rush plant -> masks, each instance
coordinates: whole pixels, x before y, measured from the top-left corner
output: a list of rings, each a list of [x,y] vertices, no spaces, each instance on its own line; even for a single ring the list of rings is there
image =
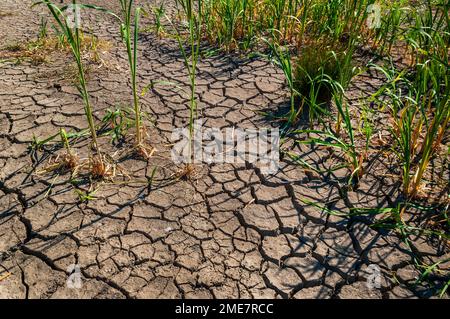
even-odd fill
[[[119,0],[120,2],[123,21],[122,22],[120,28],[121,35],[126,47],[128,60],[130,69],[132,89],[135,118],[135,128],[136,132],[135,145],[137,152],[146,158],[149,158],[153,152],[149,147],[145,145],[143,135],[145,134],[143,125],[142,124],[141,112],[137,90],[137,74],[138,54],[137,49],[138,45],[139,23],[140,16],[142,9],[138,7],[134,11],[134,28],[132,31],[132,22],[133,0]]]
[[[192,143],[194,132],[194,121],[198,113],[196,95],[196,87],[197,65],[199,60],[200,54],[201,29],[202,15],[202,0],[195,1],[193,0],[178,0],[184,11],[187,21],[189,33],[188,36],[189,52],[185,47],[181,33],[177,30],[176,36],[183,59],[188,72],[190,88],[189,103],[189,136],[190,140],[189,147],[189,157],[192,158]],[[195,4],[197,7],[197,14],[195,11]],[[166,17],[170,23],[172,21],[166,16]]]
[[[268,45],[271,51],[271,54],[274,58],[275,63],[280,67],[284,74],[290,93],[290,107],[289,114],[285,116],[287,117],[287,122],[285,128],[286,129],[291,126],[296,122],[298,116],[303,108],[296,108],[295,100],[298,93],[294,85],[294,76],[291,55],[288,47],[281,46],[272,40],[263,39]]]
[[[390,75],[391,71],[384,70],[384,74],[389,75],[391,81],[375,94],[377,96],[382,95],[387,99],[382,103],[389,104],[393,121],[391,132],[396,142],[394,150],[400,160],[402,168],[403,192],[408,199],[413,199],[420,191],[422,187],[422,180],[432,158],[440,150],[442,141],[447,133],[450,119],[450,112],[449,65],[441,60],[431,59],[417,66],[413,74],[408,74],[403,71],[394,76]]]
[[[157,35],[162,35],[164,32],[164,27],[162,23],[162,18],[163,18],[165,13],[164,2],[161,2],[160,6],[158,7],[152,7],[152,11],[154,15],[155,23],[155,30]]]
[[[35,3],[34,5],[42,4],[47,6],[55,21],[59,30],[64,36],[70,47],[78,69],[78,89],[84,101],[84,109],[90,132],[94,149],[96,153],[100,153],[100,150],[97,139],[97,135],[94,121],[93,112],[87,87],[86,82],[85,72],[82,60],[80,30],[78,24],[73,28],[70,26],[68,17],[65,14],[69,7],[67,6],[60,8],[49,0],[43,0]],[[74,7],[78,5],[75,0],[72,3]]]
[[[61,129],[60,132],[60,137],[66,151],[66,152],[63,159],[63,163],[64,167],[69,169],[72,173],[74,173],[79,164],[79,162],[78,158],[75,153],[70,146],[69,139],[67,132],[63,129]]]
[[[42,4],[46,6],[50,12],[56,23],[55,27],[59,32],[62,37],[67,43],[76,63],[78,73],[77,76],[77,87],[84,101],[84,110],[90,133],[92,140],[92,146],[94,153],[89,156],[89,163],[90,173],[96,178],[111,178],[115,176],[115,165],[112,157],[102,153],[99,146],[95,122],[93,114],[93,110],[89,95],[82,56],[82,34],[81,27],[78,23],[78,21],[74,21],[74,27],[68,15],[68,10],[79,10],[83,8],[93,9],[111,14],[118,18],[111,12],[103,8],[91,5],[82,4],[78,4],[76,0],[72,1],[71,6],[67,5],[59,7],[49,0],[42,0],[33,4],[33,6]]]
[[[306,139],[296,139],[296,143],[316,145],[337,150],[343,153],[346,159],[345,166],[349,167],[351,172],[348,178],[348,185],[350,188],[357,187],[360,179],[363,173],[364,154],[368,151],[365,147],[364,152],[358,151],[355,135],[356,130],[352,122],[352,117],[345,99],[344,91],[338,82],[330,80],[329,82],[333,90],[333,100],[336,107],[337,115],[337,125],[338,129],[334,130],[331,126],[321,130],[316,129],[302,130],[295,130],[291,134],[306,134],[314,136]],[[342,167],[339,164],[338,168]]]

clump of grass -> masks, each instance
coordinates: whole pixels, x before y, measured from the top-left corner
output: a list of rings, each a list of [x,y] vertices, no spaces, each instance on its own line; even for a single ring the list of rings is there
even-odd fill
[[[423,189],[422,180],[431,160],[442,148],[441,144],[448,131],[448,125],[450,120],[449,89],[450,72],[448,55],[442,51],[448,52],[448,48],[444,42],[445,32],[441,35],[431,28],[424,28],[421,32],[416,34],[418,38],[412,42],[419,46],[426,32],[428,39],[435,39],[434,45],[429,48],[427,40],[421,44],[423,47],[416,57],[417,64],[412,69],[398,70],[394,68],[374,67],[387,76],[388,82],[374,95],[374,99],[383,95],[388,99],[380,102],[389,105],[393,121],[392,134],[396,142],[395,151],[402,165],[403,192],[408,199],[412,199],[421,193]]]
[[[47,19],[44,19],[44,17],[41,17],[41,19],[38,36],[38,40],[41,40],[47,38],[48,34],[48,23]]]
[[[384,4],[382,9],[381,7],[381,19],[379,28],[376,29],[372,40],[372,47],[380,53],[389,55],[395,42],[398,41],[401,35],[404,31],[402,25],[404,25],[407,19],[407,11],[408,13],[407,1],[403,0],[397,1],[399,0]]]
[[[75,188],[74,191],[77,196],[79,201],[82,203],[83,203],[95,200],[97,199],[96,194],[98,192],[99,188],[93,189],[92,191],[92,187],[88,190],[87,191]]]
[[[270,41],[266,39],[264,40],[268,45],[271,50],[271,56],[273,54],[275,63],[280,67],[284,74],[290,93],[290,108],[289,113],[286,117],[286,123],[285,130],[287,129],[295,123],[302,108],[297,108],[295,99],[299,94],[299,92],[295,86],[294,77],[294,70],[293,70],[291,54],[288,47],[281,46],[274,41]]]
[[[56,23],[56,27],[60,33],[64,35],[64,38],[67,42],[77,66],[78,72],[78,83],[77,87],[84,101],[84,110],[92,142],[92,148],[94,152],[90,157],[90,161],[89,166],[93,175],[100,178],[111,177],[115,172],[114,164],[111,158],[101,153],[97,135],[96,127],[93,114],[93,110],[88,91],[84,65],[82,58],[82,47],[80,26],[76,25],[72,28],[69,24],[69,20],[65,14],[69,7],[67,6],[59,7],[49,0],[43,0],[35,3],[34,5],[42,4],[47,7]],[[82,8],[91,8],[105,11],[104,9],[89,5],[82,5],[73,0],[72,3],[73,6],[79,6]]]
[[[104,131],[103,136],[111,136],[111,143],[122,143],[125,139],[127,132],[134,124],[133,114],[133,110],[128,111],[127,109],[118,108],[114,110],[108,109],[101,122],[108,126]]]
[[[126,46],[127,54],[130,70],[132,86],[133,100],[135,119],[135,126],[136,132],[135,147],[138,153],[145,158],[151,157],[154,151],[151,147],[147,146],[144,142],[143,136],[145,135],[145,130],[142,124],[141,112],[139,103],[139,99],[137,91],[137,74],[138,54],[137,49],[138,45],[139,23],[141,8],[136,8],[134,11],[134,31],[132,31],[132,16],[133,0],[119,0],[120,2],[123,19],[120,29],[122,38]]]
[[[298,121],[299,117],[305,110],[308,114],[311,127],[316,119],[323,122],[323,118],[330,115],[328,109],[328,102],[332,99],[337,82],[343,89],[347,87],[351,79],[354,75],[354,69],[352,63],[353,52],[355,47],[351,44],[343,45],[337,45],[332,43],[326,44],[322,41],[306,47],[294,56],[289,47],[280,45],[276,40],[275,34],[280,33],[274,30],[271,42],[263,37],[263,41],[270,47],[270,55],[273,56],[276,63],[284,73],[290,93],[290,110],[286,117],[286,129],[293,125]]]
[[[14,62],[17,64],[21,63],[24,59],[31,57],[30,53],[27,49],[25,45],[22,43],[16,42],[12,42],[7,44],[0,49],[0,62]]]
[[[60,132],[61,139],[63,143],[66,152],[62,160],[63,166],[68,169],[69,169],[73,174],[79,165],[79,161],[78,157],[71,147],[70,146],[69,140],[67,132],[63,129],[61,129]]]
[[[237,48],[246,50],[256,46],[259,39],[268,35],[274,30],[279,31],[275,35],[277,42],[283,45],[287,44],[296,45],[299,49],[304,44],[319,38],[327,37],[336,41],[344,39],[350,35],[356,36],[364,41],[363,32],[368,13],[367,9],[369,5],[373,4],[374,0],[360,0],[356,1],[348,0],[307,0],[303,1],[293,0],[277,0],[271,1],[249,0],[209,0],[198,3],[203,13],[204,37],[213,43],[230,50]],[[182,1],[176,1],[184,7]]]
[[[442,150],[442,142],[448,133],[448,127],[450,119],[450,90],[449,85],[450,79],[449,48],[450,44],[449,19],[449,6],[448,1],[438,1],[434,4],[429,0],[427,0],[422,8],[413,11],[414,17],[414,24],[406,36],[407,41],[415,53],[413,59],[416,63],[410,72],[402,72],[403,76],[398,76],[399,81],[408,92],[402,95],[399,84],[387,92],[393,109],[394,128],[393,133],[401,150],[399,154],[403,161],[403,185],[405,196],[411,200],[422,192],[422,181],[433,157]]]
[[[43,4],[47,6],[57,24],[59,29],[64,35],[69,45],[78,68],[79,84],[78,88],[83,98],[85,106],[84,110],[92,138],[94,150],[99,154],[100,149],[98,144],[93,115],[93,111],[90,100],[87,88],[84,68],[81,56],[81,43],[79,26],[76,26],[73,30],[68,23],[68,18],[64,15],[64,11],[68,8],[66,7],[60,8],[48,0],[44,0],[36,3],[37,4]],[[72,1],[75,6],[77,1]]]
[[[54,172],[63,173],[69,171],[72,177],[76,175],[78,170],[80,167],[80,161],[76,153],[70,146],[69,138],[72,136],[67,133],[65,129],[60,129],[60,133],[46,139],[42,141],[37,141],[35,137],[32,146],[36,150],[41,148],[59,135],[63,147],[65,152],[50,159],[50,164],[40,171],[39,174],[43,173]]]
[[[113,158],[109,155],[100,153],[89,157],[89,170],[94,178],[101,179],[113,179],[116,175],[116,169],[117,167],[115,163]]]
[[[353,53],[355,48],[353,44],[349,44],[345,46],[320,42],[310,46],[305,47],[292,62],[293,75],[292,84],[295,92],[297,92],[301,102],[297,103],[307,111],[309,122],[312,127],[317,120],[323,123],[323,119],[329,117],[329,102],[332,98],[335,90],[335,84],[337,83],[344,89],[347,87],[355,71],[352,64]]]
[[[162,25],[162,20],[165,15],[166,10],[165,12],[164,2],[160,2],[162,3],[158,6],[156,6],[152,7],[152,11],[154,16],[155,24],[155,31],[157,35],[161,37],[164,33],[165,33],[163,23]]]
[[[366,128],[366,147],[361,150],[358,149],[355,135],[356,130],[352,122],[352,117],[345,99],[343,90],[337,81],[330,81],[333,91],[333,100],[337,110],[337,129],[334,131],[332,127],[328,127],[323,130],[316,129],[300,130],[295,130],[291,132],[292,135],[299,134],[312,134],[317,137],[313,137],[306,139],[295,139],[296,142],[302,144],[309,144],[337,150],[341,151],[344,155],[348,166],[350,170],[350,174],[347,180],[347,184],[351,190],[358,187],[359,182],[364,173],[363,168],[364,160],[366,156],[368,147],[367,142],[370,138],[371,132],[370,128]]]
[[[315,78],[319,75],[325,74],[334,81],[339,81],[344,88],[347,87],[352,76],[352,59],[355,46],[349,45],[338,44],[322,40],[302,49],[298,54],[294,61],[294,83],[297,90],[303,95],[307,95],[313,85],[310,81],[310,78]],[[332,87],[329,85],[324,85],[319,91],[319,97],[323,100],[329,100],[332,96]]]
[[[70,44],[67,40],[65,33],[53,25],[55,31],[55,35],[50,35],[48,31],[48,23],[46,19],[42,18],[40,24],[39,30],[36,39],[25,43],[13,42],[3,47],[0,51],[0,59],[4,59],[10,61],[14,60],[18,63],[25,61],[30,61],[33,65],[37,65],[48,62],[52,53],[62,51],[71,53],[72,51]],[[93,35],[87,35],[81,30],[79,30],[80,47],[80,51],[82,59],[89,62],[100,63],[104,63],[101,57],[101,53],[110,49],[110,43]],[[67,78],[76,83],[78,82],[78,66],[75,64],[74,69]],[[88,72],[89,63],[85,67],[85,76]]]
[[[190,51],[185,48],[182,35],[177,28],[176,36],[188,73],[190,86],[189,103],[189,145],[187,162],[182,170],[176,175],[181,176],[191,176],[194,172],[194,167],[192,166],[193,158],[194,121],[198,114],[196,94],[196,86],[197,66],[200,56],[201,30],[202,16],[203,18],[202,7],[202,1],[198,0],[196,4],[194,0],[178,0],[177,3],[181,4],[187,19],[189,34],[188,43]],[[166,19],[173,25],[171,21],[166,14]],[[195,3],[197,6],[197,14],[195,11]]]
[[[33,135],[32,141],[29,146],[29,151],[40,151],[44,150],[46,146],[50,146],[52,148],[61,146],[65,147],[64,143],[66,140],[68,144],[71,140],[75,140],[84,137],[89,136],[89,129],[84,129],[77,132],[64,132],[65,139],[61,139],[61,142],[54,142],[59,137],[61,137],[61,132],[51,135],[43,139],[39,139]],[[62,146],[61,144],[62,141]]]

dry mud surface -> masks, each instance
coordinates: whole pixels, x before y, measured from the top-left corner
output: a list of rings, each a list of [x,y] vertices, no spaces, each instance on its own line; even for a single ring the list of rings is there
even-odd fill
[[[0,64],[0,297],[5,298],[399,298],[430,297],[433,293],[426,287],[412,285],[419,274],[412,265],[413,257],[408,248],[394,233],[371,230],[369,218],[344,218],[328,214],[317,207],[305,204],[305,199],[346,213],[352,207],[381,207],[390,205],[399,195],[399,181],[388,173],[390,160],[376,154],[370,157],[368,172],[357,191],[347,192],[341,186],[347,173],[345,170],[322,176],[312,176],[301,167],[283,159],[280,171],[273,176],[266,176],[249,162],[245,165],[218,164],[199,167],[193,181],[174,181],[169,178],[177,169],[170,159],[170,136],[174,127],[185,127],[188,114],[188,99],[174,86],[158,86],[142,98],[142,107],[155,119],[155,127],[150,130],[149,142],[159,150],[149,162],[124,156],[120,163],[134,181],[146,179],[157,166],[156,181],[152,187],[139,182],[104,184],[95,194],[96,200],[81,203],[67,176],[35,174],[50,159],[47,152],[32,154],[27,150],[34,135],[41,139],[57,133],[59,129],[74,130],[86,127],[82,101],[70,80],[71,55],[50,52],[45,63],[35,65],[29,61]],[[227,127],[256,128],[269,125],[258,111],[273,109],[288,101],[282,73],[264,60],[219,55],[202,59],[199,68],[198,82],[199,104],[206,127]],[[132,104],[126,57],[118,37],[118,29],[112,18],[83,13],[83,23],[89,22],[98,37],[113,43],[103,57],[104,63],[91,65],[89,73],[89,86],[97,120],[101,119],[106,109]],[[176,42],[170,39],[159,39],[151,33],[141,33],[139,47],[139,84],[141,88],[153,81],[169,81],[188,89],[187,75]],[[28,8],[33,1],[2,0],[0,6],[0,46],[35,40],[44,8]],[[315,162],[322,168],[338,162],[324,150],[301,146],[302,159]],[[430,262],[445,255],[445,248],[418,238],[414,241],[415,250]],[[381,289],[369,289],[366,284],[368,268],[373,263],[381,269]],[[83,283],[81,289],[69,289],[66,284],[71,267],[74,263],[80,267]],[[79,154],[85,154],[89,141],[81,139],[75,147]],[[369,89],[369,78],[359,77],[358,90]],[[115,1],[90,1],[117,11]],[[108,139],[102,139],[105,148],[111,147]]]

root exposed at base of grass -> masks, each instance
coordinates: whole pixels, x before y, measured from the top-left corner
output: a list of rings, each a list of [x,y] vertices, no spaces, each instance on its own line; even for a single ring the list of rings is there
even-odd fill
[[[99,153],[89,157],[89,171],[95,179],[113,179],[117,174],[117,170],[123,171],[115,162],[112,157],[106,154]]]
[[[82,164],[80,164],[80,161],[77,155],[73,152],[68,152],[57,156],[50,159],[49,164],[41,170],[36,172],[39,175],[44,174],[56,171],[65,172],[71,172],[72,176],[76,175],[76,173]]]
[[[134,149],[138,156],[139,156],[145,159],[146,160],[150,159],[157,150],[153,147],[149,145],[145,145],[147,144],[144,142],[137,145],[136,145]]]

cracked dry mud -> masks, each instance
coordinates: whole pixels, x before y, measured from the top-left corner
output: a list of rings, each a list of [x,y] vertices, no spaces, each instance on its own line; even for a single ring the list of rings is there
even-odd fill
[[[36,174],[36,170],[47,162],[49,154],[42,152],[33,157],[27,149],[34,135],[41,139],[56,133],[61,128],[76,130],[86,127],[82,101],[67,74],[71,63],[71,55],[49,52],[45,63],[35,65],[29,61],[0,64],[0,278],[0,298],[13,298],[397,298],[430,297],[432,292],[425,287],[412,285],[418,274],[413,266],[411,253],[394,233],[371,230],[369,218],[348,219],[327,214],[318,208],[304,203],[304,199],[347,213],[350,207],[379,207],[389,205],[398,194],[400,184],[387,174],[390,162],[375,154],[369,161],[370,168],[360,188],[353,192],[345,192],[339,184],[346,171],[313,178],[298,165],[282,159],[280,172],[273,176],[265,176],[253,165],[216,164],[199,168],[195,181],[164,182],[177,170],[170,161],[170,136],[173,128],[186,126],[188,99],[172,86],[158,86],[142,98],[142,107],[155,119],[155,127],[150,129],[149,142],[159,150],[149,162],[125,157],[121,163],[133,180],[141,180],[157,167],[156,180],[161,181],[150,187],[141,183],[104,184],[96,194],[97,199],[84,203],[80,202],[66,176]],[[206,127],[228,127],[255,128],[268,125],[257,111],[275,108],[288,100],[282,73],[264,60],[220,55],[202,59],[199,65],[198,84],[199,104]],[[105,64],[94,64],[89,71],[89,88],[98,122],[106,109],[131,104],[131,98],[126,57],[119,42],[117,26],[111,18],[83,12],[83,22],[95,26],[95,35],[114,44],[102,56]],[[141,33],[139,45],[139,83],[141,88],[153,81],[170,81],[188,89],[187,74],[176,43],[169,39],[159,39],[151,33]],[[2,46],[15,42],[28,42],[36,37],[44,8],[29,8],[32,1],[2,0],[0,10],[5,13],[0,20],[0,37]],[[430,262],[448,252],[417,237],[414,245]],[[336,160],[325,151],[302,146],[303,159],[321,160],[318,166],[326,167]],[[68,266],[78,264],[84,281],[81,289],[67,288]],[[380,289],[369,289],[366,284],[370,264],[380,266],[382,279]],[[82,140],[74,147],[79,154],[87,153],[88,140]],[[115,1],[90,1],[117,11]],[[115,151],[107,139],[102,139],[103,146]]]

